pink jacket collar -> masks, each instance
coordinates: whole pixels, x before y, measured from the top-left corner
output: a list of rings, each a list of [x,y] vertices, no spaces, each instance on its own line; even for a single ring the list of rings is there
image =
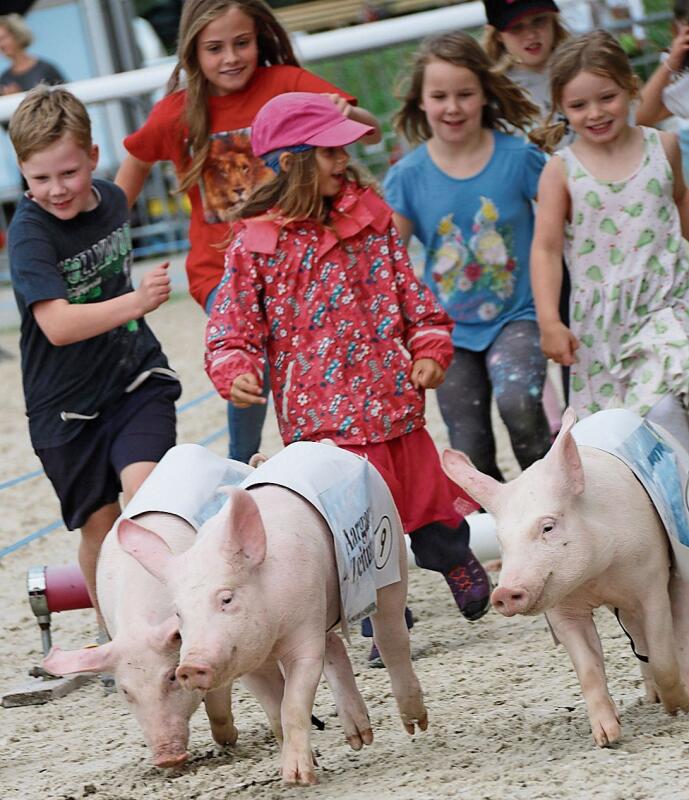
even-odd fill
[[[392,212],[390,208],[371,187],[363,189],[353,182],[348,182],[336,199],[330,218],[330,227],[322,229],[317,255],[322,256],[336,245],[339,241],[353,237],[369,226],[379,233],[385,231],[390,223]],[[301,224],[300,222],[286,223],[279,214],[271,219],[265,216],[243,220],[245,230],[244,245],[247,251],[270,255],[275,253],[280,232],[285,226]]]

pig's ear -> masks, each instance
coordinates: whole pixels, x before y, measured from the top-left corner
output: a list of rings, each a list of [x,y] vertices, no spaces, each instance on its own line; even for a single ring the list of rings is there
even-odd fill
[[[174,557],[166,542],[154,532],[129,519],[122,519],[118,525],[117,534],[120,546],[131,555],[153,576],[164,583],[166,579],[167,568]]]
[[[160,652],[176,649],[179,650],[181,642],[181,638],[179,628],[179,621],[176,615],[173,614],[153,629],[149,637],[150,645],[156,650]]]
[[[43,661],[43,666],[45,670],[53,675],[59,676],[80,673],[86,673],[108,671],[112,671],[116,663],[116,649],[114,641],[97,647],[88,647],[71,651],[63,651],[58,647],[53,647]]]
[[[223,549],[226,559],[236,567],[244,566],[252,568],[261,564],[265,558],[266,552],[266,535],[259,509],[252,497],[250,492],[236,487],[225,487],[221,490],[228,495],[226,530],[226,535],[223,542]]]
[[[579,496],[583,493],[585,485],[584,473],[579,452],[571,431],[577,420],[576,415],[572,408],[568,407],[565,411],[562,418],[562,426],[551,448],[546,457],[548,463],[554,464],[566,482],[566,488],[574,494]]]
[[[459,486],[463,489],[486,510],[494,509],[504,488],[503,484],[476,469],[467,455],[462,452],[450,449],[445,449],[442,456],[442,463],[445,473]]]

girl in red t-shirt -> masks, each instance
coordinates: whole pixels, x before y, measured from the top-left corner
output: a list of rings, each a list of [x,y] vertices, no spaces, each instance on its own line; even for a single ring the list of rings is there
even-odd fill
[[[190,291],[195,300],[210,314],[224,267],[223,243],[228,237],[228,220],[234,207],[271,174],[260,160],[253,157],[250,145],[250,127],[258,110],[272,97],[290,91],[307,91],[326,94],[345,115],[375,128],[366,141],[372,143],[380,140],[379,125],[368,111],[353,106],[354,98],[300,67],[286,33],[264,0],[185,0],[178,38],[178,61],[168,87],[168,95],[155,105],[143,126],[123,141],[128,152],[114,181],[126,192],[130,207],[137,198],[155,161],[170,160],[175,164],[180,190],[187,192],[191,203],[190,248],[186,265]],[[230,457],[245,462],[258,450],[265,411],[264,405],[238,411],[228,405]],[[182,89],[180,76],[183,70],[187,79]]]

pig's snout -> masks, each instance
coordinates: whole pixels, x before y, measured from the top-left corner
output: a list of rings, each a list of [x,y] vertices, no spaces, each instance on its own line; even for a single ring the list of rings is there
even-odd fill
[[[178,666],[176,672],[176,676],[184,688],[188,690],[199,689],[203,691],[209,691],[213,686],[213,670],[210,665],[200,662],[195,663],[185,662]]]
[[[524,613],[528,610],[530,603],[529,595],[526,589],[517,586],[505,587],[498,586],[492,593],[491,598],[491,603],[497,611],[505,616],[510,617],[517,614]]]

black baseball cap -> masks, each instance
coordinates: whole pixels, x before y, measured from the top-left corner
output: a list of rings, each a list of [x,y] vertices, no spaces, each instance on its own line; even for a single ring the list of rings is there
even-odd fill
[[[521,18],[525,16],[541,12],[548,12],[559,13],[559,8],[553,0],[483,0],[488,23],[500,31],[506,30]]]

